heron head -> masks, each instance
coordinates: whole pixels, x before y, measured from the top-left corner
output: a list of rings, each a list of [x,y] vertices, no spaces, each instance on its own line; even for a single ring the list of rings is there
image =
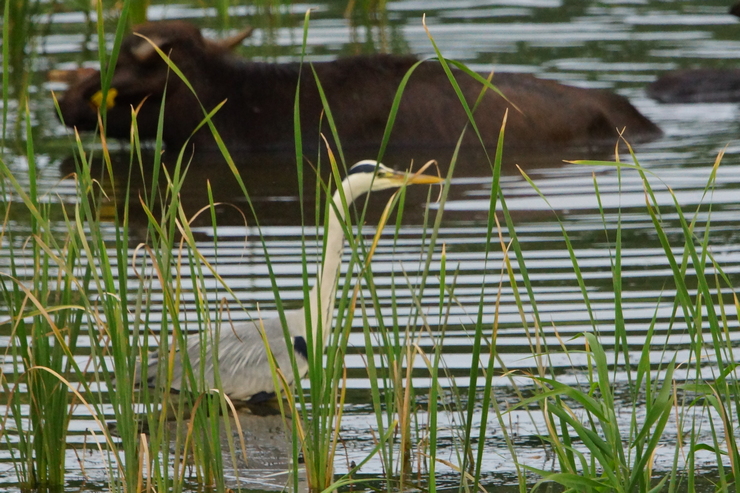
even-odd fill
[[[347,178],[351,180],[353,190],[359,193],[370,191],[375,191],[398,187],[411,184],[437,184],[443,182],[444,178],[416,173],[416,174],[394,170],[374,160],[363,160],[352,166],[348,172]]]

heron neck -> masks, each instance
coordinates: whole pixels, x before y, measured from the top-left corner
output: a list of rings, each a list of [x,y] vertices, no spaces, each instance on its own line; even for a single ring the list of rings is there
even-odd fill
[[[336,297],[337,279],[340,271],[344,246],[344,232],[342,224],[345,218],[345,207],[343,207],[339,189],[333,195],[332,199],[334,206],[329,206],[328,218],[325,224],[324,234],[325,248],[323,259],[323,263],[320,267],[316,283],[309,294],[309,307],[311,315],[311,327],[315,334],[321,331],[324,347],[328,342],[331,331]],[[347,202],[347,206],[352,203],[354,199],[350,185],[346,179],[342,183],[343,192]]]

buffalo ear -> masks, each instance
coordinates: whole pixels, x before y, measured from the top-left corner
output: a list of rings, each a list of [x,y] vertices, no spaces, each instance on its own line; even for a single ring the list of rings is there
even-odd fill
[[[221,40],[215,41],[210,42],[214,44],[224,50],[229,51],[233,50],[241,44],[244,40],[252,35],[254,28],[250,26],[236,34],[227,38]]]

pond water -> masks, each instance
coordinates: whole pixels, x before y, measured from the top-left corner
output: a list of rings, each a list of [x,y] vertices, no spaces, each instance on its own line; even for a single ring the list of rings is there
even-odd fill
[[[737,227],[740,186],[739,106],[735,104],[659,104],[646,97],[644,87],[664,71],[686,67],[732,67],[740,56],[740,22],[729,14],[727,1],[593,0],[530,0],[434,1],[389,1],[379,21],[350,23],[343,17],[345,1],[281,5],[273,16],[259,14],[259,9],[241,5],[230,8],[232,27],[253,23],[258,29],[240,50],[244,56],[271,61],[297,60],[300,55],[303,13],[314,8],[308,38],[308,60],[324,60],[355,53],[382,51],[434,55],[422,22],[422,15],[444,55],[480,71],[516,71],[583,87],[608,89],[623,95],[665,131],[663,139],[635,146],[640,164],[652,171],[659,204],[671,210],[670,186],[687,213],[711,200],[711,247],[732,282],[740,280],[740,234]],[[647,213],[642,181],[628,170],[620,178],[614,167],[593,167],[563,162],[583,158],[611,159],[610,150],[567,149],[538,154],[507,155],[501,184],[524,251],[548,345],[556,349],[562,340],[573,351],[583,347],[583,338],[570,338],[592,328],[557,218],[567,231],[580,264],[603,343],[612,362],[615,355],[611,246],[603,229],[614,230],[619,219],[623,228],[623,297],[630,344],[639,356],[650,320],[656,316],[653,365],[669,360],[665,344],[686,359],[688,336],[672,327],[673,309],[671,271]],[[485,246],[491,185],[491,169],[480,156],[464,156],[459,162],[445,208],[438,244],[445,245],[448,268],[455,270],[455,302],[450,310],[445,341],[446,388],[468,385],[472,346],[471,331],[482,299],[485,325],[493,324],[499,294],[498,368],[535,373],[537,362],[506,276],[500,290],[502,254],[499,248],[486,255]],[[45,191],[54,190],[51,200],[74,203],[74,186],[62,179],[73,169],[70,132],[57,122],[50,91],[64,90],[64,84],[45,80],[48,71],[95,65],[96,42],[83,14],[64,2],[57,12],[39,17],[30,94],[40,180]],[[272,261],[280,266],[279,279],[286,301],[301,300],[301,223],[311,224],[314,203],[306,202],[307,217],[302,220],[290,156],[252,156],[240,169],[253,199]],[[382,239],[372,264],[380,298],[388,296],[395,281],[396,307],[387,301],[378,317],[394,317],[394,309],[414,316],[415,305],[406,283],[416,284],[423,267],[425,190],[410,191],[403,223],[394,241],[392,227]],[[259,237],[253,226],[244,227],[241,215],[225,208],[220,217],[218,255],[210,259],[238,296],[251,309],[259,303],[263,317],[276,313],[262,249],[244,240]],[[358,353],[347,356],[349,397],[341,432],[347,448],[335,465],[340,474],[370,451],[375,417],[369,402],[366,363]],[[185,186],[184,205],[191,214],[207,202],[205,182],[210,179],[218,199],[245,206],[243,195],[221,159],[200,157],[207,163],[195,162]],[[289,447],[274,433],[258,436],[250,438],[256,460],[239,475],[253,488],[281,488],[285,478],[264,473],[286,468]],[[510,416],[520,462],[544,469],[557,466],[536,436],[545,433],[544,424],[526,410]],[[516,472],[495,419],[490,418],[483,469],[487,485],[506,483]],[[183,18],[201,24],[213,36],[219,32],[214,10],[196,2],[152,5],[148,18]],[[583,383],[585,362],[553,352],[548,363],[565,382]],[[446,172],[452,150],[426,150],[414,155],[387,155],[386,162],[399,168],[434,157]],[[73,468],[77,456],[70,451],[70,482],[87,477],[103,485],[106,479],[102,462],[91,459],[83,472]],[[448,413],[439,424],[440,449],[454,461],[455,413]],[[430,287],[421,300],[422,308],[437,314],[439,256],[431,264]],[[27,180],[25,154],[7,143],[4,159],[22,184]],[[72,418],[70,442],[79,443],[89,438],[90,418],[82,413]],[[14,484],[11,456],[0,450],[0,489]],[[669,440],[656,458],[656,470],[671,468],[676,442]],[[509,378],[494,378],[497,399],[504,403],[513,393]],[[726,151],[709,198],[703,193],[719,151]],[[280,427],[251,416],[243,417],[249,430],[274,430]],[[430,384],[420,360],[413,386],[422,395]],[[667,232],[676,237],[682,233],[676,213],[663,215]],[[726,305],[732,342],[740,339],[734,306]],[[549,200],[545,203],[515,167],[519,164]],[[214,229],[196,224],[207,252]],[[711,472],[716,456],[697,454],[696,462]],[[360,325],[350,339],[350,346],[365,346]],[[369,462],[362,470],[367,474],[382,473],[380,462]],[[371,200],[372,208],[382,208],[389,195],[380,193]],[[15,103],[10,109],[9,129],[18,121]],[[8,325],[0,325],[1,341],[8,341]],[[604,216],[593,191],[597,179]],[[143,224],[144,217],[132,217],[133,228]],[[714,369],[710,362],[701,369],[709,377]],[[367,223],[372,226],[380,214],[370,213]],[[7,267],[9,261],[0,248],[0,262]],[[615,371],[615,380],[626,379],[625,372]],[[232,310],[235,319],[249,315]],[[676,377],[689,378],[688,368]],[[420,344],[431,346],[422,334]]]

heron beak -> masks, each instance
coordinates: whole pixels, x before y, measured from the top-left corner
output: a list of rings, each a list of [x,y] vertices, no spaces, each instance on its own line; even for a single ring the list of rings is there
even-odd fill
[[[408,175],[407,179],[405,174],[403,175],[405,180],[407,184],[438,184],[444,182],[444,178],[436,176],[416,173],[416,174]]]

